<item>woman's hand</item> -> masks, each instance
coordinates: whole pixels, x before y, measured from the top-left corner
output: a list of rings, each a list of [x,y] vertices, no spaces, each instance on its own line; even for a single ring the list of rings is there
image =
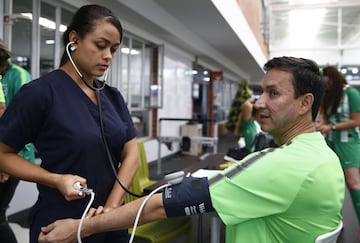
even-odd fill
[[[85,197],[84,193],[80,193],[80,191],[74,187],[75,183],[79,182],[83,187],[87,187],[87,180],[79,176],[67,174],[63,174],[65,175],[60,175],[57,179],[55,183],[56,188],[60,191],[67,201],[69,201],[83,198]]]
[[[105,206],[104,211],[104,213],[107,213],[121,206],[119,205],[114,205],[110,206]]]
[[[0,172],[0,183],[4,183],[11,177],[9,175],[3,172]]]
[[[77,231],[79,223],[79,220],[71,219],[64,219],[62,220],[58,220],[53,223],[48,225],[41,228],[41,231],[38,238],[39,242],[40,243],[76,243],[77,241]]]
[[[108,207],[110,206],[105,207],[101,206],[97,207],[99,208],[93,208],[89,209],[88,214],[87,212],[86,218],[88,218],[102,214],[107,213],[113,210],[119,206]]]
[[[318,130],[316,131],[320,131],[322,134],[326,134],[329,133],[332,129],[332,125],[330,124],[325,124],[321,125],[316,128]]]
[[[86,218],[88,218],[98,215],[105,213],[104,211],[104,207],[102,206],[97,207],[99,208],[90,208],[86,216]]]

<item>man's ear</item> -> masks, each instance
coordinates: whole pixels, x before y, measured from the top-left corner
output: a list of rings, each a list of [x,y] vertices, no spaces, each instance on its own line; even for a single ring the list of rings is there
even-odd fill
[[[311,113],[313,102],[314,102],[314,98],[313,94],[309,93],[307,93],[300,97],[301,100],[299,113],[302,115],[306,113],[310,110]]]

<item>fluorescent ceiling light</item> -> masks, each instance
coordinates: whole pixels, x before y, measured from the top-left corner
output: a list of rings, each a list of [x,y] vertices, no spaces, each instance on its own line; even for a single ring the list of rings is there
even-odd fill
[[[16,61],[22,63],[20,62],[25,62],[29,59],[27,57],[19,56],[17,56],[16,59]]]
[[[50,45],[55,43],[55,40],[46,40],[45,43],[46,44]]]
[[[43,17],[40,17],[39,20],[39,24],[44,27],[51,29],[56,29],[56,23],[53,21]],[[32,13],[21,13],[22,16],[26,17],[31,20],[32,20]],[[65,31],[67,28],[67,26],[62,24],[61,24],[59,28],[60,33],[61,32],[65,32]]]
[[[141,53],[140,52],[134,49],[131,49],[131,52],[129,48],[125,47],[123,47],[122,49],[121,47],[121,52],[125,54],[137,55]]]

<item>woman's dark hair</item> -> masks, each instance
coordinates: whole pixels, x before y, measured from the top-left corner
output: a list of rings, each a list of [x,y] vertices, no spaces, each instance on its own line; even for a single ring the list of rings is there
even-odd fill
[[[338,70],[336,67],[332,66],[328,66],[323,69],[323,76],[328,78],[326,91],[322,104],[322,109],[325,113],[329,115],[328,112],[330,112],[330,114],[336,114],[337,112],[338,107],[340,103],[343,91],[343,86],[347,84],[346,80]]]
[[[313,121],[315,121],[325,90],[325,83],[320,72],[319,66],[313,61],[309,59],[292,57],[288,57],[280,57],[274,58],[268,61],[264,66],[264,70],[268,71],[271,69],[280,69],[280,70],[292,72],[293,76],[292,82],[294,87],[294,93],[296,98],[307,93],[313,94],[314,98],[314,102],[312,106],[312,117]]]
[[[123,35],[123,30],[121,24],[119,20],[110,9],[104,7],[96,4],[88,5],[83,6],[77,10],[73,17],[72,22],[64,33],[63,36],[63,43],[65,47],[70,42],[69,37],[69,33],[74,30],[79,36],[80,38],[84,38],[86,34],[90,33],[90,32],[94,31],[97,20],[104,20],[110,23],[115,26],[118,30],[120,34],[120,43]],[[65,49],[61,59],[60,66],[64,64],[68,61],[68,57]]]

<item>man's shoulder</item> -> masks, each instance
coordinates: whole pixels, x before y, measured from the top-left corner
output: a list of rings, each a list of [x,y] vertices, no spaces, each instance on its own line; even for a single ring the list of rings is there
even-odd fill
[[[25,73],[29,75],[30,75],[29,71],[27,70],[23,67],[19,65],[14,63],[10,63],[10,69],[9,71]]]
[[[289,143],[285,152],[298,156],[301,160],[305,161],[318,161],[333,160],[337,158],[334,152],[330,148],[327,144],[325,139],[323,135],[319,132],[312,132],[310,133],[304,133],[297,136]]]
[[[30,73],[24,68],[16,64],[12,63],[10,63],[10,68],[7,72],[7,75],[10,80],[17,80],[21,82],[21,83],[25,83],[31,81],[32,79],[32,77]]]

